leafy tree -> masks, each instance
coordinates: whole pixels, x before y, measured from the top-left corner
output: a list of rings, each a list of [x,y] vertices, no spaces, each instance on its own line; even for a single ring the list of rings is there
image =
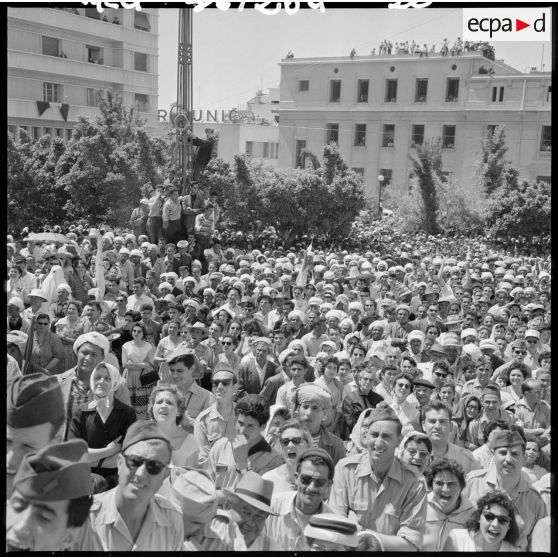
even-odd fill
[[[494,132],[481,139],[481,150],[478,162],[475,169],[475,177],[480,184],[483,191],[488,195],[490,195],[504,184],[506,174],[506,170],[510,163],[505,157],[508,150],[505,141],[505,131],[503,126],[497,126]]]
[[[551,185],[545,182],[537,183],[530,183],[523,181],[520,185],[514,185],[506,184],[495,192],[488,203],[486,221],[486,232],[492,237],[539,237],[550,235],[551,227]],[[514,172],[510,175],[516,176]]]
[[[323,166],[316,170],[304,169],[282,169],[263,166],[252,161],[246,155],[236,155],[233,170],[218,160],[210,162],[203,176],[212,185],[221,184],[224,198],[225,217],[230,223],[246,232],[261,232],[265,227],[273,226],[285,245],[289,246],[306,234],[323,237],[330,240],[343,238],[349,234],[352,222],[364,205],[365,201],[361,177],[349,170],[341,158],[336,146],[325,146]]]
[[[416,156],[411,156],[412,164],[412,174],[416,179],[417,186],[422,198],[422,208],[424,216],[422,221],[424,231],[428,234],[437,234],[439,231],[439,226],[437,221],[438,201],[436,186],[437,179],[441,176],[442,161],[441,150],[441,139],[429,140],[416,147]]]

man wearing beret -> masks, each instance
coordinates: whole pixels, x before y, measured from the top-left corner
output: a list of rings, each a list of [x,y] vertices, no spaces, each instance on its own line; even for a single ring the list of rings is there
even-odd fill
[[[260,394],[267,379],[275,375],[279,366],[268,358],[272,348],[270,339],[266,337],[259,337],[254,339],[252,343],[253,353],[243,358],[240,364],[238,372],[238,387],[237,392],[239,397],[249,394]]]
[[[94,398],[90,386],[90,377],[93,369],[107,357],[110,349],[110,342],[103,334],[96,332],[89,332],[78,337],[74,343],[73,349],[77,356],[77,365],[57,376],[62,392],[64,409],[66,416],[61,433],[63,440],[67,439],[69,426],[74,415],[84,406],[88,405]],[[121,383],[115,393],[115,397],[125,404],[130,406],[130,396],[126,383]]]
[[[517,431],[505,430],[494,430],[489,437],[489,446],[493,454],[493,461],[488,469],[482,469],[470,472],[466,478],[466,485],[462,495],[475,505],[478,499],[487,492],[493,490],[501,490],[511,498],[517,510],[516,519],[519,528],[520,536],[515,544],[520,547],[522,552],[526,552],[530,541],[532,532],[537,521],[547,515],[546,506],[540,494],[531,484],[528,477],[522,470],[525,459],[525,441]]]
[[[325,503],[332,483],[334,472],[334,464],[329,453],[320,448],[313,447],[305,450],[298,457],[295,475],[295,491],[282,492],[274,496],[271,506],[274,515],[267,519],[267,531],[270,537],[278,542],[283,549],[291,551],[300,550],[310,550],[303,532],[312,516],[323,513],[329,513],[333,511],[329,505]]]
[[[341,460],[336,466],[333,485],[329,500],[329,504],[333,510],[345,516],[356,518],[362,528],[372,530],[380,540],[385,551],[416,551],[421,549],[425,527],[427,502],[425,486],[419,480],[417,470],[401,461],[395,454],[401,440],[402,425],[394,411],[382,402],[370,415],[367,442],[367,451]]]
[[[103,551],[113,552],[148,551],[181,551],[184,540],[183,520],[178,506],[157,493],[168,475],[172,449],[169,441],[154,421],[137,421],[128,430],[122,444],[122,450],[118,457],[118,485],[113,489],[95,496],[91,511],[91,524],[101,543]]]
[[[87,444],[81,440],[73,440],[68,442],[50,445],[36,452],[28,454],[23,460],[14,481],[12,494],[7,503],[6,514],[6,552],[58,552],[75,549],[92,551],[101,550],[89,527],[88,515],[92,502],[93,485],[87,455]]]
[[[6,489],[8,498],[12,491],[12,485],[16,474],[24,457],[29,453],[41,450],[59,439],[65,416],[62,391],[56,378],[40,373],[18,377],[7,385],[6,476]]]

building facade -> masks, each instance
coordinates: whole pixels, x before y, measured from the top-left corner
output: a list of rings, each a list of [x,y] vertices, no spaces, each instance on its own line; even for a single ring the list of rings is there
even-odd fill
[[[135,107],[146,122],[147,129],[157,129],[158,79],[158,9],[131,10],[106,8],[101,14],[94,8],[29,8],[9,7],[8,12],[8,129],[17,139],[20,129],[24,129],[34,140],[45,134],[71,139],[71,131],[79,116],[93,118],[100,113],[98,107],[103,92],[110,91],[120,96],[127,107]]]
[[[499,125],[505,126],[508,159],[519,169],[521,178],[550,180],[551,154],[551,74],[542,72],[522,73],[501,61],[491,61],[474,50],[458,56],[440,56],[394,55],[327,58],[285,59],[281,61],[280,101],[277,112],[279,116],[279,167],[300,167],[300,151],[305,148],[320,156],[323,144],[335,141],[349,167],[363,175],[366,194],[377,200],[380,175],[385,186],[407,184],[415,146],[430,138],[442,137],[443,172],[454,175],[465,188],[472,179],[482,137]]]

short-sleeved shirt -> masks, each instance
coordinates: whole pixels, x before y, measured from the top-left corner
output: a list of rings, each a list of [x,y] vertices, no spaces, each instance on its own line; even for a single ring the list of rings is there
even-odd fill
[[[217,440],[224,438],[232,441],[236,434],[235,428],[236,424],[236,417],[234,410],[228,420],[228,422],[218,410],[215,402],[206,409],[200,412],[195,421],[194,428],[194,435],[198,441],[201,447],[199,458],[199,465],[203,466],[208,457],[211,448]]]
[[[184,540],[183,521],[182,514],[178,507],[165,498],[157,494],[151,499],[141,528],[135,542],[131,537],[129,530],[118,510],[116,504],[116,496],[119,486],[111,490],[94,496],[94,502],[90,511],[91,524],[101,542],[103,551],[120,552],[140,551],[149,552],[159,551],[166,552],[173,552],[181,550]]]
[[[374,530],[381,534],[400,536],[419,550],[422,545],[425,527],[427,504],[427,492],[416,471],[395,457],[381,484],[372,471],[368,452],[344,458],[336,465],[333,484],[328,503],[333,510],[345,516],[357,519],[362,528]]]
[[[516,423],[520,426],[528,429],[543,428],[547,429],[550,425],[550,405],[545,401],[540,401],[533,409],[528,405],[524,398],[522,398],[517,402],[515,411]]]
[[[520,480],[511,492],[507,494],[515,504],[520,521],[517,523],[524,523],[524,528],[520,530],[520,537],[516,544],[521,547],[522,551],[526,551],[534,527],[537,521],[547,515],[546,506],[539,492],[531,485],[526,474],[522,472]],[[488,470],[478,470],[470,472],[466,478],[466,484],[463,494],[475,507],[479,498],[491,490],[503,490],[499,480],[495,465],[491,465]]]

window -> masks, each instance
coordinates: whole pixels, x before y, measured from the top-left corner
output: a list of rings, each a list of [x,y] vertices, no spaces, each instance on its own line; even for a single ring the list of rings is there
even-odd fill
[[[455,141],[456,125],[444,125],[442,131],[442,149],[455,149]]]
[[[85,16],[94,19],[101,20],[100,15],[96,8],[85,8]]]
[[[504,88],[503,86],[497,87],[499,86],[493,86],[492,89],[492,102],[503,102],[504,96]]]
[[[60,39],[44,36],[42,38],[42,54],[45,55],[54,56],[58,57],[61,51],[60,43],[61,43]]]
[[[270,157],[270,153],[269,142],[264,142],[263,145],[263,158],[265,159],[269,159]]]
[[[60,128],[56,128],[55,131],[55,136],[63,138],[64,136],[64,129]]]
[[[424,78],[417,78],[416,81],[415,98],[415,102],[426,102],[427,97],[428,79]]]
[[[488,124],[486,127],[486,133],[487,137],[492,137],[496,131],[497,125],[493,124]]]
[[[30,138],[29,133],[29,126],[19,126],[19,135],[20,141],[24,142],[28,142]]]
[[[382,143],[382,147],[394,147],[394,135],[395,125],[391,124],[383,124]]]
[[[340,102],[341,90],[341,80],[331,80],[330,83],[330,102]]]
[[[551,151],[551,126],[542,126],[541,136],[540,151]]]
[[[302,164],[301,157],[301,153],[306,147],[306,140],[296,140],[295,147],[295,161],[296,167],[301,167],[303,163]]]
[[[145,112],[149,111],[149,100],[148,95],[144,94],[140,94],[136,93],[135,96],[135,103],[138,110],[141,111]]]
[[[354,172],[362,177],[364,177],[364,168],[357,167],[353,167],[352,170]]]
[[[361,102],[368,103],[369,85],[369,80],[365,80],[359,79],[357,83],[357,102]]]
[[[536,182],[539,183],[543,182],[546,183],[551,184],[551,177],[549,176],[544,176],[540,175],[536,177]]]
[[[139,71],[147,72],[147,55],[143,53],[134,52],[134,70]]]
[[[383,176],[384,178],[382,184],[385,188],[386,187],[390,185],[392,181],[392,169],[380,169],[380,170],[379,174]]]
[[[53,135],[53,129],[50,127],[45,127],[44,130],[44,135],[50,135],[52,139]]]
[[[43,101],[48,102],[61,102],[61,97],[62,87],[60,84],[45,82],[43,82]]]
[[[309,80],[298,80],[298,92],[305,92],[309,91]]]
[[[41,136],[41,128],[39,127],[33,127],[32,130],[32,138],[34,141],[38,140]]]
[[[546,98],[546,102],[549,103],[551,102],[551,86],[548,86],[547,91]]]
[[[411,147],[415,147],[418,145],[422,145],[424,141],[424,137],[425,125],[413,125],[412,128]]]
[[[385,102],[391,102],[395,103],[397,96],[397,79],[387,79],[386,81]]]
[[[144,12],[140,12],[134,9],[134,28],[140,30],[146,31],[150,31],[150,27],[149,16]]]
[[[104,91],[100,89],[87,88],[87,106],[92,107],[99,107],[103,99]]]
[[[331,142],[338,143],[339,125],[339,124],[332,123],[328,123],[326,126],[326,144],[331,143]]]
[[[354,145],[360,147],[366,147],[366,124],[355,124],[355,132]]]
[[[263,158],[266,159],[277,159],[278,157],[278,143],[274,142],[263,142]]]
[[[459,78],[447,78],[446,95],[446,102],[457,102],[459,93]]]
[[[102,49],[99,47],[90,45],[86,45],[87,59],[89,63],[102,64],[104,63]]]
[[[246,141],[246,149],[245,147],[246,155],[252,157],[254,153],[254,142],[252,141]]]
[[[71,142],[73,134],[73,130],[71,129],[66,129],[66,140]]]

